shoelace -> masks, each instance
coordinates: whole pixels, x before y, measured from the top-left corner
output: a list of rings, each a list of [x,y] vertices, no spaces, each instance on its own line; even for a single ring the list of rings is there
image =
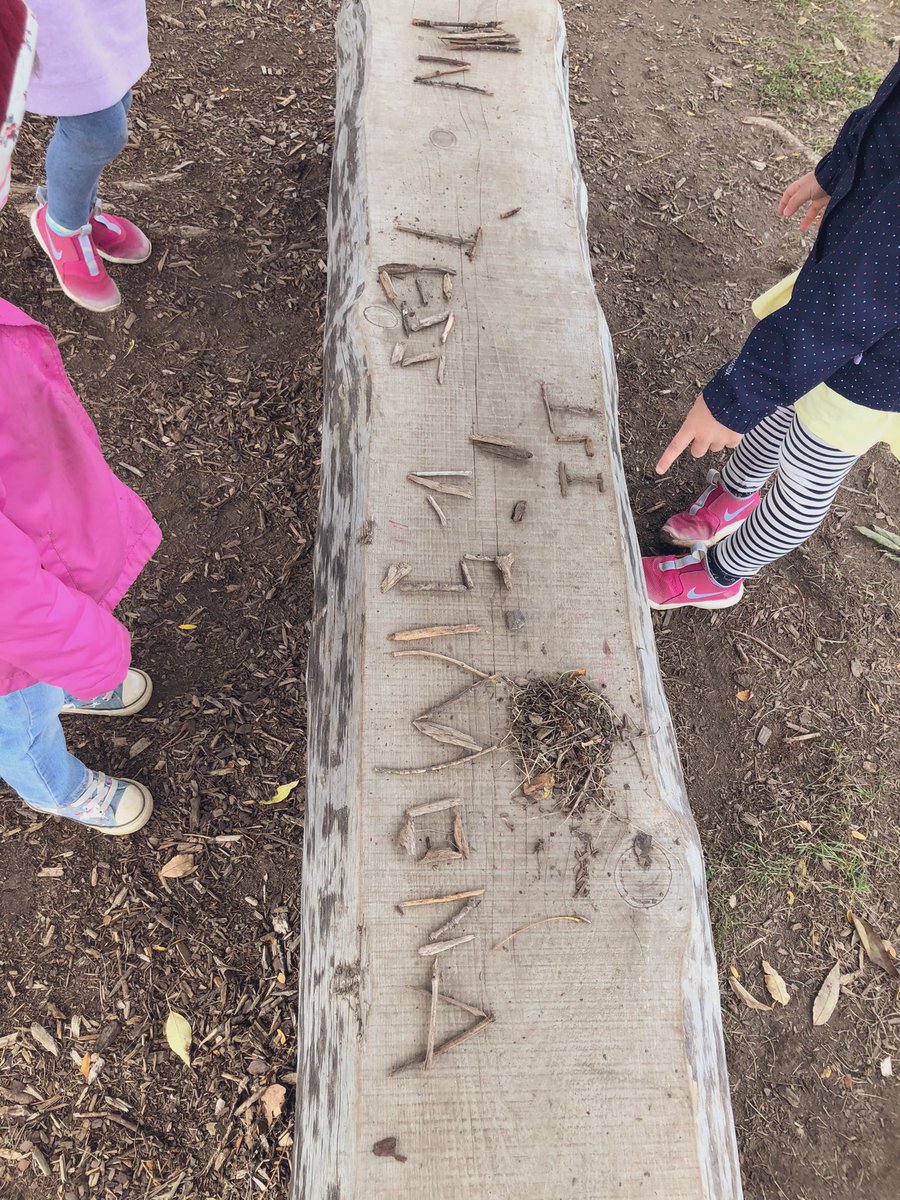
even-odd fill
[[[94,771],[88,771],[88,784],[81,797],[72,804],[72,809],[78,810],[84,815],[95,817],[101,817],[107,812],[114,798],[119,785],[119,781]]]
[[[708,472],[707,476],[708,486],[689,510],[690,515],[694,516],[699,512],[719,482],[719,472],[714,469]]]

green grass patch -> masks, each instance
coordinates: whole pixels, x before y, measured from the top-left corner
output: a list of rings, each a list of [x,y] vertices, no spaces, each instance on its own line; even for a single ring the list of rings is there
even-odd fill
[[[839,103],[847,112],[868,102],[881,81],[881,74],[866,67],[855,69],[849,66],[845,67],[833,61],[833,53],[817,52],[808,46],[793,47],[785,61],[765,66],[757,75],[760,101],[765,107],[774,108],[782,112],[805,112],[814,107],[834,101]]]

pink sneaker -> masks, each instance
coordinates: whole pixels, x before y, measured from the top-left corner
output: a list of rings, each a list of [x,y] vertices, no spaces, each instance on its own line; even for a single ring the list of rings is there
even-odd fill
[[[31,215],[30,222],[34,236],[51,261],[58,281],[64,293],[75,303],[91,311],[102,312],[114,309],[121,303],[120,292],[97,257],[89,224],[73,232],[60,232],[50,225],[46,204],[42,204]]]
[[[107,261],[123,264],[137,264],[145,262],[152,252],[152,244],[145,234],[132,222],[119,215],[108,214],[103,211],[101,203],[97,201],[90,223],[93,240],[98,254]]]
[[[691,554],[681,557],[675,555],[642,558],[642,563],[651,608],[655,610],[675,609],[688,606],[709,609],[727,608],[738,603],[743,596],[743,580],[725,588],[712,580],[706,567],[704,549],[698,545]]]
[[[667,541],[676,546],[692,547],[698,545],[708,547],[714,545],[739,527],[760,503],[760,492],[755,492],[752,496],[742,499],[733,497],[720,485],[718,472],[712,470],[707,477],[709,485],[690,508],[669,518],[662,530],[662,534]]]

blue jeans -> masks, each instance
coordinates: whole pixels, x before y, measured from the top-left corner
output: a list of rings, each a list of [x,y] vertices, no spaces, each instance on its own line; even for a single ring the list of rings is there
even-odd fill
[[[84,791],[88,781],[87,768],[68,751],[59,713],[68,696],[61,688],[40,683],[0,697],[0,777],[29,805],[35,808],[54,811],[75,801]]]
[[[75,231],[87,225],[96,202],[100,176],[104,168],[119,155],[127,143],[128,129],[127,117],[133,97],[129,90],[122,100],[102,111],[84,115],[59,117],[47,150],[46,168],[48,212],[53,221],[65,229]]]

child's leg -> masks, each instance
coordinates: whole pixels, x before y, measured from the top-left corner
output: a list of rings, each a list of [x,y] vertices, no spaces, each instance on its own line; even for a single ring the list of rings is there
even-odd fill
[[[828,512],[840,485],[858,458],[839,451],[808,431],[793,413],[791,423],[778,455],[778,469],[774,483],[759,505],[741,527],[709,550],[707,561],[710,576],[724,587],[752,575],[805,542],[819,526]],[[768,464],[760,461],[760,471]]]
[[[66,696],[61,689],[45,684],[38,684],[0,698],[0,776],[26,803],[36,808],[53,810],[70,804],[82,794],[88,781],[88,769],[77,759],[68,753],[59,715]]]
[[[48,212],[50,219],[64,230],[75,231],[88,224],[96,198],[99,179],[104,168],[119,155],[126,145],[128,133],[127,115],[131,97],[129,93],[123,100],[97,113],[59,118],[47,150],[46,161]]]
[[[720,473],[720,482],[728,493],[738,498],[749,497],[762,488],[778,467],[781,448],[793,422],[794,414],[792,407],[782,407],[777,409],[744,436]]]

